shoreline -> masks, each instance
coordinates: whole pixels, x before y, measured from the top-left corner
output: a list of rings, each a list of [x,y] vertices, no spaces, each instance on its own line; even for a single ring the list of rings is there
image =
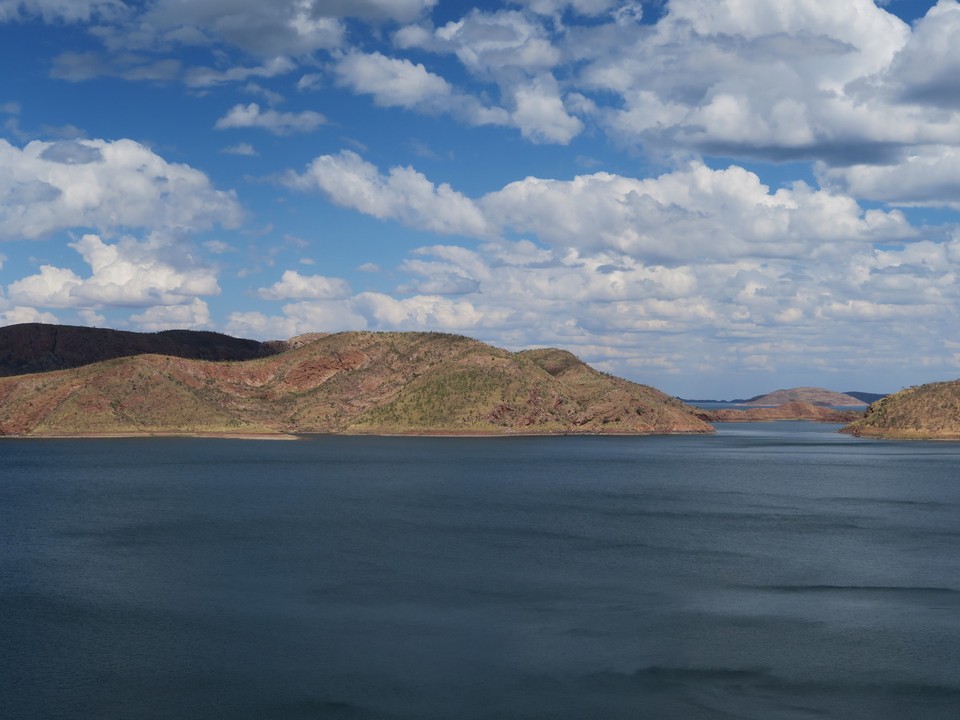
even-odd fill
[[[14,435],[0,435],[0,441],[7,439],[40,440],[69,439],[115,439],[138,438],[185,438],[259,440],[279,440],[284,441],[302,439],[296,435],[285,433],[267,433],[201,432],[191,432],[184,432],[90,433]]]
[[[185,431],[183,432],[142,432],[43,434],[21,435],[0,435],[0,440],[9,439],[43,440],[64,439],[113,439],[136,438],[190,438],[213,439],[266,440],[301,440],[313,437],[370,437],[453,438],[512,438],[549,437],[653,437],[676,436],[713,436],[713,432],[680,431],[676,432],[594,432],[537,432],[495,433],[442,431],[378,433],[372,432],[293,432],[259,433]]]

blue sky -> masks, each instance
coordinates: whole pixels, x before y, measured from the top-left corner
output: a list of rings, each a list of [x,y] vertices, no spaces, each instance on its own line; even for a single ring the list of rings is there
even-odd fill
[[[174,327],[208,329],[264,339],[349,329],[455,331],[507,348],[562,346],[599,368],[687,397],[735,397],[798,385],[881,391],[960,375],[960,7],[956,1],[788,0],[520,0],[471,4],[432,0],[0,0],[0,324],[39,321],[152,331]]]

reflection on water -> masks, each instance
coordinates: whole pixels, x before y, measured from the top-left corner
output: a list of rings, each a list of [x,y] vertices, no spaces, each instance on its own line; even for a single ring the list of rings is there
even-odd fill
[[[295,444],[178,439],[1,442],[0,468],[0,716],[12,718],[861,718],[952,718],[960,704],[960,444],[862,441],[835,434],[836,426],[790,423],[723,425],[714,437],[457,439],[453,438],[311,438]]]

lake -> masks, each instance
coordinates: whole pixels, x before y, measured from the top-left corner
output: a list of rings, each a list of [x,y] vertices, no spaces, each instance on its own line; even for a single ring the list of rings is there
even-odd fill
[[[0,718],[257,719],[704,718],[917,720],[958,717],[960,698],[960,444],[862,441],[837,434],[835,425],[785,422],[723,426],[711,437],[389,438],[315,437],[291,443],[189,438],[0,441]]]

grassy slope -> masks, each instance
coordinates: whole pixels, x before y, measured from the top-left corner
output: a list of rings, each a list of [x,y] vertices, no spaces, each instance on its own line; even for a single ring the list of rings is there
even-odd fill
[[[848,425],[843,431],[857,436],[914,439],[960,439],[960,380],[934,383],[906,389],[882,399],[870,405],[863,418]]]
[[[434,333],[358,333],[330,334],[279,355],[242,362],[217,363],[148,355],[112,360],[73,370],[0,379],[0,434],[79,434],[141,432],[346,432],[350,433],[673,432],[710,432],[710,426],[696,418],[690,408],[656,390],[598,373],[567,353],[553,350],[510,353],[464,337]]]

